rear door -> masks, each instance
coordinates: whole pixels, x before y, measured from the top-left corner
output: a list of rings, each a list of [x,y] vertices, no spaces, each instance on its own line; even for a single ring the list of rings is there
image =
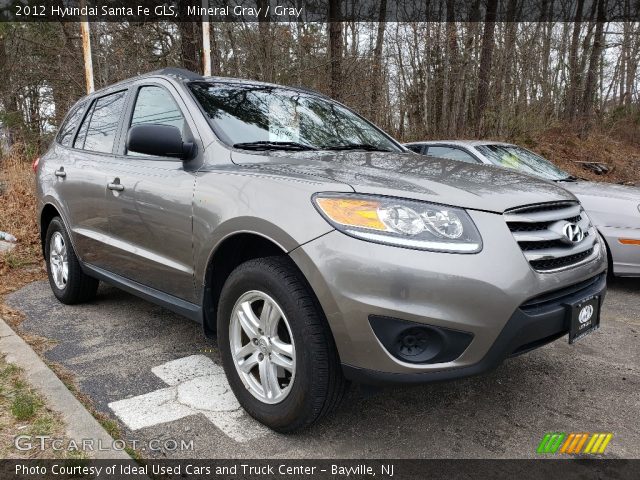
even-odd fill
[[[128,279],[188,301],[194,301],[194,276],[192,246],[192,199],[198,160],[184,161],[175,158],[150,156],[126,151],[126,135],[130,126],[145,123],[169,125],[179,128],[185,141],[195,141],[202,152],[193,122],[187,113],[186,107],[172,85],[168,82],[158,79],[137,84],[133,88],[116,160],[110,163],[106,171],[108,182],[106,198],[109,214],[109,229],[112,242],[112,249],[109,270]]]
[[[77,256],[83,259],[92,246],[91,240],[76,233],[83,228],[95,223],[94,218],[95,210],[90,210],[85,208],[86,203],[79,202],[76,191],[83,190],[85,195],[89,189],[90,202],[96,202],[104,197],[104,190],[100,190],[101,180],[93,178],[93,174],[85,175],[78,167],[82,162],[82,152],[77,152],[72,149],[76,133],[91,102],[87,100],[74,106],[65,119],[56,137],[54,147],[48,151],[43,162],[40,167],[40,173],[45,184],[44,194],[54,198],[57,203],[74,244]]]
[[[108,219],[105,208],[106,178],[103,167],[113,156],[113,151],[121,117],[124,110],[127,90],[123,89],[91,100],[89,107],[81,109],[84,114],[79,127],[71,132],[63,128],[59,135],[60,146],[64,148],[64,153],[57,156],[52,162],[56,184],[56,189],[66,214],[68,224],[77,254],[86,263],[102,267],[107,266],[108,256],[103,248],[108,238]]]

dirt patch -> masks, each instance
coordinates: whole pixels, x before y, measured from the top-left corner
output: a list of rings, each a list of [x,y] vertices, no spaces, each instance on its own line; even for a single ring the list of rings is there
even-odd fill
[[[550,160],[569,173],[578,177],[601,182],[622,183],[640,186],[640,144],[620,140],[604,133],[591,133],[586,139],[561,128],[554,128],[535,136],[528,147]],[[594,162],[603,163],[610,169],[608,173],[601,175],[596,174],[584,168],[578,162]]]
[[[31,162],[25,158],[24,150],[20,145],[16,145],[10,153],[4,156],[0,162],[0,183],[4,186],[0,191],[0,205],[2,205],[0,219],[0,230],[10,233],[17,238],[17,244],[13,250],[0,254],[0,316],[13,325],[19,324],[20,318],[19,313],[7,308],[2,299],[7,294],[33,281],[45,278],[46,273],[40,247],[39,230],[36,219],[35,177],[31,167]]]

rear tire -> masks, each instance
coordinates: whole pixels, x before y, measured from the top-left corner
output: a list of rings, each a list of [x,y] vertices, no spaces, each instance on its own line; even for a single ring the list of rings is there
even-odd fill
[[[68,305],[86,302],[94,298],[98,289],[99,281],[85,274],[82,270],[65,227],[60,217],[54,217],[49,224],[46,235],[45,250],[45,257],[49,282],[52,290],[57,299],[61,302]]]
[[[268,257],[248,261],[235,269],[224,284],[220,298],[217,319],[218,342],[225,371],[232,389],[242,406],[251,416],[272,429],[282,433],[289,433],[309,426],[337,407],[348,389],[348,383],[344,378],[333,338],[325,317],[310,287],[292,262],[287,257]],[[264,386],[262,371],[267,384],[275,377],[274,387]],[[268,374],[270,364],[276,364],[275,374]],[[246,318],[254,322],[246,328]],[[286,351],[284,361],[277,356]],[[276,313],[262,316],[264,311]],[[270,329],[269,324],[278,324]],[[271,337],[269,331],[276,332]]]

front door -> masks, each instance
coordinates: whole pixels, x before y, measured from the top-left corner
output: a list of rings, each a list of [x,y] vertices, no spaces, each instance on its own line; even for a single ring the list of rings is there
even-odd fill
[[[184,162],[180,159],[149,156],[126,151],[123,144],[123,150],[108,166],[105,172],[108,179],[106,201],[109,212],[109,227],[112,251],[109,270],[128,279],[188,301],[194,301],[194,275],[192,245],[192,200],[197,161]],[[155,83],[135,86],[134,98],[125,121],[127,127],[143,123],[171,125],[179,128],[184,138],[193,139],[192,130],[186,121],[179,104],[180,100],[169,91],[172,86]]]

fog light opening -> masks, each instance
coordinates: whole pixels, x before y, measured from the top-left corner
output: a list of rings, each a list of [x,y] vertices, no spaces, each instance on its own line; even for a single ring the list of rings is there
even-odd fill
[[[459,357],[471,342],[473,335],[469,332],[460,331],[438,326],[406,321],[389,317],[370,315],[369,320],[374,333],[387,352],[395,358],[404,362],[415,364],[429,364],[450,362]]]
[[[416,328],[411,328],[401,333],[398,337],[397,352],[402,357],[414,357],[423,353],[427,350],[429,342],[429,334],[424,329]]]

